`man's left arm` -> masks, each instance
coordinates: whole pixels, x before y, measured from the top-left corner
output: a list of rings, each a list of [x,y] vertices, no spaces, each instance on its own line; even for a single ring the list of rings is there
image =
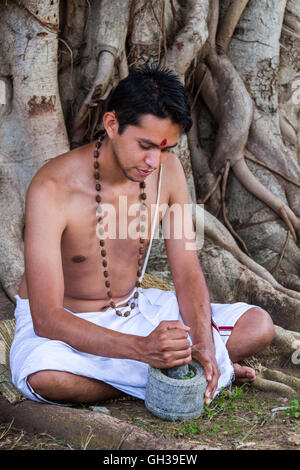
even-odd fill
[[[205,279],[199,262],[196,247],[195,235],[187,183],[182,166],[178,158],[170,155],[170,159],[168,183],[170,187],[169,207],[168,212],[164,217],[163,224],[166,248],[180,311],[184,323],[191,328],[190,334],[192,341],[192,357],[200,362],[203,366],[208,384],[206,391],[206,403],[208,404],[216,389],[220,372],[215,357],[215,350],[212,333],[212,318],[209,293]]]

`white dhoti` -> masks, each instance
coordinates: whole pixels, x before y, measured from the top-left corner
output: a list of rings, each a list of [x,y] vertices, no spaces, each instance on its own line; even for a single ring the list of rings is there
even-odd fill
[[[28,398],[35,401],[53,403],[36,394],[27,381],[29,375],[42,370],[50,370],[63,371],[103,381],[127,394],[145,400],[145,395],[148,370],[148,364],[134,360],[103,357],[82,352],[61,341],[38,336],[34,332],[30,309],[29,300],[20,298],[17,294],[16,299],[17,303],[15,311],[16,325],[15,335],[10,352],[10,364],[13,384]],[[104,312],[73,313],[69,309],[64,309],[70,313],[100,326],[123,333],[144,336],[148,335],[164,320],[182,320],[174,291],[162,291],[158,289],[139,289],[139,295],[136,306],[128,317],[120,317],[116,315],[114,309],[110,308]],[[225,345],[230,333],[238,319],[250,308],[255,306],[241,302],[231,304],[211,304],[213,325],[212,327],[216,359],[221,373],[215,395],[224,387],[230,386],[234,378],[233,367]],[[125,311],[128,307],[120,308]]]

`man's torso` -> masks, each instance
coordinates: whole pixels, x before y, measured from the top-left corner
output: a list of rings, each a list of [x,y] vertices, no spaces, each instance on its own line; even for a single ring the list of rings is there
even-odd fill
[[[66,193],[66,203],[62,208],[65,212],[66,226],[61,239],[61,252],[64,281],[64,307],[69,309],[75,313],[104,310],[109,304],[103,271],[101,249],[96,229],[98,221],[95,182],[93,178],[93,151],[92,147],[84,146],[82,151],[60,156],[52,160],[48,168],[49,175],[58,178],[58,190]],[[140,192],[139,184],[130,182],[126,186],[111,188],[103,182],[101,190],[101,204],[109,204],[115,208],[115,217],[116,239],[105,239],[106,258],[108,265],[106,269],[109,273],[110,289],[114,302],[126,299],[134,287],[137,280],[138,261],[140,244],[137,234],[134,239],[127,236],[124,224],[134,233],[139,214],[132,205],[140,202],[139,196]],[[148,210],[148,230],[146,238],[145,249],[148,245],[151,234],[150,218],[153,220],[158,188],[159,174],[159,168],[145,180],[147,198],[145,202]],[[166,173],[161,187],[160,202],[161,210],[157,219],[161,220],[168,204],[169,196]],[[19,289],[18,294],[23,298],[28,298],[25,271]],[[133,209],[132,215],[127,215],[125,204]],[[121,204],[118,196],[123,196]],[[109,226],[113,230],[114,224]]]

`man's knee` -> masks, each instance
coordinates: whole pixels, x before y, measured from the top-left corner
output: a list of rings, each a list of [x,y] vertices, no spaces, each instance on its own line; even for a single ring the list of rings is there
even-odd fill
[[[253,326],[255,326],[257,339],[259,339],[264,347],[265,347],[271,343],[275,336],[275,332],[274,325],[273,321],[269,313],[263,309],[259,307],[253,307],[247,312]]]
[[[272,341],[275,335],[274,325],[271,317],[266,311],[259,307],[251,307],[238,319],[228,340],[226,346],[229,352],[230,357],[233,362],[238,362],[259,352],[266,348]]]
[[[48,370],[42,370],[32,374],[27,377],[27,381],[30,385],[33,390],[38,394],[42,396],[46,396],[50,390],[58,386],[62,373],[58,371]]]
[[[35,393],[48,400],[60,403],[68,403],[91,402],[99,400],[105,400],[121,396],[124,393],[99,380],[87,377],[77,375],[65,371],[51,370],[43,370],[34,373],[28,376],[27,380]]]
[[[263,309],[259,307],[251,307],[240,317],[235,325],[231,336],[234,337],[234,342],[239,341],[239,338],[245,338],[245,335],[258,349],[262,349],[269,345],[273,339],[275,335],[274,325],[271,317],[268,312]],[[230,337],[228,341],[229,345],[232,342]]]

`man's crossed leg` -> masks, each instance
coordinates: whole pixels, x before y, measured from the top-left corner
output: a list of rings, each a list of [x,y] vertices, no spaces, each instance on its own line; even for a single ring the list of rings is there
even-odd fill
[[[76,375],[71,373],[52,370],[42,370],[34,373],[28,376],[27,381],[35,392],[44,398],[48,400],[60,403],[77,403],[101,401],[124,396],[123,392],[101,381],[91,378]],[[255,378],[255,371],[251,368],[246,366],[242,366],[238,363],[248,357],[257,353],[262,350],[271,342],[274,337],[274,326],[270,315],[265,311],[259,307],[251,307],[239,318],[234,326],[226,345],[230,358],[233,364],[235,376],[235,383],[239,383],[252,382]]]

